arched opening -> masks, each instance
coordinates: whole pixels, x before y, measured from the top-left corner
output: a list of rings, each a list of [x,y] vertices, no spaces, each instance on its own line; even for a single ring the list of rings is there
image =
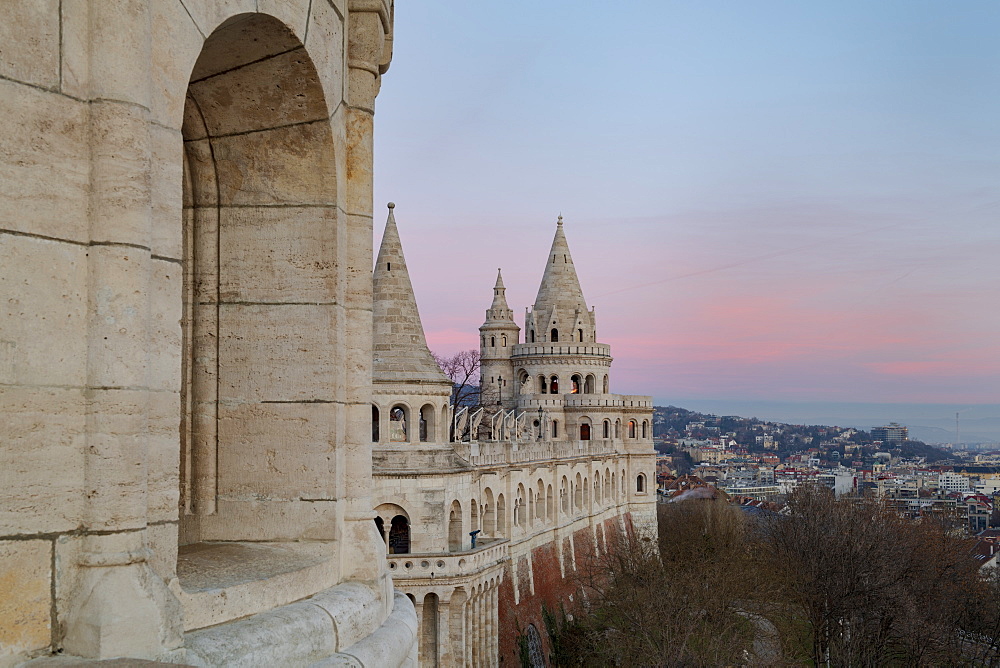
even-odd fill
[[[577,510],[582,510],[583,506],[583,482],[581,474],[577,473],[576,475],[574,489],[574,505]]]
[[[591,425],[586,423],[581,423],[579,428],[580,438],[581,441],[587,441],[591,440]]]
[[[479,506],[476,500],[472,499],[470,503],[470,524],[469,531],[481,530],[479,523],[480,514],[479,510]]]
[[[582,486],[583,492],[583,509],[590,509],[590,488],[588,479],[584,477]]]
[[[391,521],[388,542],[389,554],[408,554],[410,551],[410,530],[409,521],[404,515],[395,515]]]
[[[611,490],[612,494],[616,494],[618,489],[617,484],[616,477],[616,473],[612,473],[611,476]]]
[[[507,535],[506,510],[505,498],[502,493],[497,495],[496,508],[496,531],[495,535],[498,537],[503,537]]]
[[[501,339],[501,343],[502,347],[506,347],[507,345],[507,339],[506,335],[502,335]]]
[[[530,487],[527,491],[527,526],[533,526],[535,518],[535,494]]]
[[[373,518],[381,539],[386,543],[388,547],[388,539],[386,535],[383,518],[379,516]]]
[[[373,404],[372,407],[372,443],[378,443],[380,439],[380,412],[377,406]]]
[[[467,641],[471,634],[471,630],[466,627],[467,608],[471,607],[469,593],[462,587],[458,587],[452,592],[448,608],[448,637],[446,641],[450,648],[454,648],[453,655],[457,658],[452,665],[467,665],[463,658],[458,656],[459,648],[467,647]]]
[[[645,477],[643,474],[639,474],[636,479],[636,492],[641,493],[645,492]]]
[[[579,374],[575,374],[571,376],[571,388],[570,393],[577,394],[581,392],[582,378]]]
[[[616,419],[614,427],[614,438],[621,438],[621,419]]]
[[[609,502],[612,494],[611,473],[607,468],[603,477],[604,483],[604,490],[603,499],[605,503]]]
[[[390,410],[389,433],[391,442],[409,442],[408,431],[408,408],[403,405],[396,405]]]
[[[620,484],[621,486],[620,493],[623,498],[626,494],[626,474],[625,470],[621,470]]]
[[[455,553],[463,550],[462,510],[459,502],[456,499],[452,504],[449,514],[448,529],[448,550]]]
[[[603,393],[608,395],[609,391],[609,379],[607,375],[604,375],[603,380]]]
[[[425,404],[420,410],[419,438],[420,442],[426,442],[430,440],[436,440],[436,429],[435,410],[433,405],[429,404]]]
[[[536,483],[536,517],[540,522],[544,522],[546,515],[546,507],[545,484],[542,479],[538,479]]]
[[[555,510],[552,485],[551,484],[547,486],[546,497],[546,503],[547,519],[550,523],[555,521]]]
[[[584,394],[593,394],[595,391],[596,379],[593,374],[587,374],[584,385]]]
[[[299,490],[314,490],[317,496],[332,500],[341,494],[335,456],[313,457],[317,442],[337,450],[341,441],[322,401],[343,398],[337,391],[345,364],[338,335],[331,335],[330,323],[339,321],[346,268],[329,260],[338,256],[338,241],[342,236],[337,167],[330,108],[312,59],[293,32],[276,19],[262,14],[242,14],[223,23],[205,41],[186,90],[180,141],[182,145],[182,239],[183,249],[179,482],[180,518],[178,544],[218,540],[295,540],[292,528],[266,520],[302,503]],[[274,449],[275,434],[281,434],[281,448]]]
[[[610,439],[611,425],[610,420],[606,419],[603,422],[603,439]]]
[[[636,439],[636,424],[635,420],[628,420],[628,438],[632,439]]]
[[[497,536],[497,523],[495,502],[492,490],[488,488],[485,489],[484,496],[483,527],[482,525],[483,532],[486,536],[493,537]]]
[[[426,666],[437,666],[439,657],[438,642],[439,627],[438,623],[439,607],[439,599],[436,593],[427,593],[423,599],[422,612],[419,627],[420,637],[418,647],[418,653],[419,665]]]
[[[581,342],[583,341],[583,331],[582,329],[578,329],[578,341]]]
[[[518,371],[518,390],[519,394],[532,394],[531,382],[531,378],[525,370],[522,369]]]
[[[550,394],[558,394],[559,384],[558,376],[552,375],[550,381]]]
[[[530,341],[531,343],[535,343],[535,332],[532,328],[530,331]]]
[[[550,334],[550,342],[554,343],[559,341],[559,337],[557,328],[552,328]]]
[[[558,437],[559,434],[558,429],[558,422],[557,420],[553,420],[551,421],[552,433],[552,437],[554,438]]]
[[[641,432],[643,440],[644,439],[648,439],[648,432],[649,422],[645,420],[642,423],[642,428]]]
[[[560,508],[563,515],[569,515],[569,501],[568,480],[564,475],[560,482]]]
[[[538,381],[541,394],[548,394],[548,385],[545,376],[539,376]]]
[[[491,347],[495,347],[496,345],[496,341],[495,336],[491,336],[490,341],[490,345]]]

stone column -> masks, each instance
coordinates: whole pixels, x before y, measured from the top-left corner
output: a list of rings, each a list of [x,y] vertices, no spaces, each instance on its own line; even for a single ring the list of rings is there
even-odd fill
[[[150,192],[151,144],[149,129],[150,75],[143,65],[151,63],[148,6],[138,0],[111,0],[90,4],[90,244],[88,264],[88,319],[86,448],[84,458],[85,511],[84,532],[76,558],[75,583],[60,614],[65,632],[62,642],[65,653],[94,659],[121,656],[156,658],[181,645],[179,604],[150,566],[146,532],[150,394],[149,363],[150,350],[151,198]]]
[[[438,628],[437,644],[438,650],[438,665],[442,668],[450,668],[453,664],[452,658],[453,654],[451,648],[451,628],[450,624],[451,618],[451,612],[450,597],[441,596],[439,599]]]
[[[391,18],[386,4],[380,0],[350,0],[348,21],[348,47],[347,104],[343,112],[346,131],[346,182],[343,200],[345,219],[340,227],[346,237],[339,240],[339,248],[346,249],[344,298],[346,338],[342,350],[346,368],[345,386],[347,401],[343,444],[338,455],[338,471],[342,471],[343,531],[341,562],[343,579],[371,581],[385,577],[386,570],[382,543],[373,527],[371,460],[371,367],[372,289],[371,276],[372,256],[373,120],[375,99],[379,90],[381,73],[387,68],[391,52]]]

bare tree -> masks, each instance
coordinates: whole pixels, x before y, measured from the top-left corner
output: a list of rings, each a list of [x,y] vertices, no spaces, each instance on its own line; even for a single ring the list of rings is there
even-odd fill
[[[480,403],[479,375],[480,371],[480,352],[476,349],[469,349],[448,357],[432,352],[431,354],[442,370],[453,382],[451,402],[454,407],[475,406]]]

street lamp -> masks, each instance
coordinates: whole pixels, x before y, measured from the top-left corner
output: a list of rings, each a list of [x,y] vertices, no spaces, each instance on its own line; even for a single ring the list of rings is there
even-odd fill
[[[544,428],[543,417],[544,414],[541,405],[538,408],[538,421],[539,427],[538,436],[538,440],[543,440],[543,432]]]

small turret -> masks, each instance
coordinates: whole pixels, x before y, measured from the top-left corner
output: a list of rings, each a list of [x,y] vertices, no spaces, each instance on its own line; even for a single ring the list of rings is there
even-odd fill
[[[507,304],[501,272],[499,268],[492,303],[487,311],[484,324],[480,327],[481,341],[481,374],[480,383],[483,403],[493,405],[498,403],[504,406],[513,405],[515,390],[511,357],[513,346],[519,343],[520,327],[514,322],[513,312]]]

